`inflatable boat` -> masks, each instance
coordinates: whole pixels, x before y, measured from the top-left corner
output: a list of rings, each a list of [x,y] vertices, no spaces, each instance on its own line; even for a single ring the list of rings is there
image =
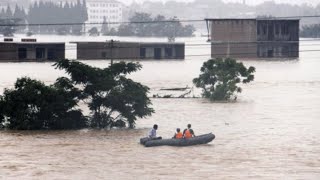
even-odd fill
[[[165,145],[170,146],[189,146],[201,144],[206,144],[210,142],[215,139],[215,135],[211,133],[207,134],[197,136],[187,139],[158,139],[142,138],[140,139],[140,143],[144,145],[146,147],[161,146]]]

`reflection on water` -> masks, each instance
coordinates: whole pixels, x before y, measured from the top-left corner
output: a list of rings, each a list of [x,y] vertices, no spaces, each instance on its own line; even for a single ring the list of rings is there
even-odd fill
[[[257,70],[256,79],[252,84],[245,85],[243,94],[239,95],[237,103],[210,103],[202,99],[152,99],[153,105],[156,113],[151,117],[137,121],[137,130],[121,130],[101,131],[89,130],[44,132],[0,132],[0,178],[25,179],[175,179],[187,178],[232,179],[320,179],[320,173],[320,112],[320,72],[318,68],[320,64],[320,52],[302,52],[300,60],[290,61],[244,61],[248,65],[255,66]],[[143,69],[130,77],[134,79],[148,85],[153,93],[164,87],[179,87],[192,86],[192,79],[198,75],[200,67],[206,58],[202,58],[190,56],[184,61],[142,61]],[[159,124],[158,134],[164,137],[171,137],[177,127],[184,128],[186,124],[191,123],[196,134],[212,132],[216,135],[216,139],[210,144],[190,147],[167,147],[145,148],[138,143],[140,137],[145,136],[149,129],[155,123]],[[1,63],[0,68],[0,92],[3,88],[12,86],[17,77],[27,75],[51,83],[64,73],[52,68],[50,63]],[[210,48],[198,49],[187,49],[187,53],[194,54],[208,53]],[[100,67],[108,66],[109,61],[91,61],[90,64]],[[311,48],[306,45],[301,48]]]

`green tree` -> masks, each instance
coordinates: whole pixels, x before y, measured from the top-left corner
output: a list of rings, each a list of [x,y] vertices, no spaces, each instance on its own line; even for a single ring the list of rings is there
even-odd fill
[[[16,30],[16,26],[15,25],[21,20],[17,19],[9,18],[11,19],[0,19],[0,33],[4,35],[4,36],[8,36],[9,37],[14,36],[14,34]]]
[[[75,108],[79,100],[77,97],[82,93],[76,88],[74,88],[70,80],[66,78],[58,78],[54,85],[47,86],[42,82],[25,77],[17,80],[14,89],[6,89],[3,96],[0,96],[0,122],[5,122],[5,128],[17,130],[29,130],[52,129],[76,129],[86,127],[87,119],[82,114],[81,110]]]
[[[198,78],[194,78],[193,82],[198,88],[202,88],[203,91],[202,96],[212,101],[221,100],[229,100],[235,92],[241,93],[242,89],[236,85],[239,83],[248,83],[254,80],[254,76],[255,68],[250,66],[248,69],[241,63],[236,62],[236,60],[229,58],[224,59],[219,58],[213,59],[206,61],[201,68],[201,73]]]
[[[91,36],[99,36],[100,33],[99,32],[97,28],[98,27],[95,27],[91,28],[88,32],[90,37]]]
[[[130,128],[133,128],[138,117],[141,118],[151,115],[154,111],[150,106],[151,102],[147,95],[149,88],[126,77],[126,75],[141,69],[141,65],[136,63],[126,63],[124,62],[116,63],[107,68],[102,69],[93,67],[76,61],[62,60],[55,64],[56,68],[63,69],[70,75],[74,85],[83,87],[82,94],[82,98],[87,102],[92,114],[92,117],[90,121],[90,126],[94,128],[100,128],[111,127],[116,123],[121,124],[121,122],[126,122]]]

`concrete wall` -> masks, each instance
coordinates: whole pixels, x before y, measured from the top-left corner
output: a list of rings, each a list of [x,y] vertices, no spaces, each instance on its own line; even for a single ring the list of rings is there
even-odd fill
[[[16,54],[17,45],[13,43],[0,43],[0,61],[3,60],[16,60],[17,58],[17,52]]]
[[[112,59],[110,58],[119,59],[136,59],[140,57],[140,51],[139,44],[137,43],[124,43],[114,42],[113,47],[112,49],[111,47],[111,43],[109,42],[79,42],[81,43],[77,43],[77,59],[85,60],[102,59]]]
[[[252,19],[242,19],[244,20],[238,19],[223,19],[219,20],[213,20],[211,23],[211,36],[212,46],[211,51],[212,57],[221,57],[244,58],[253,58],[257,57],[256,52],[257,54],[257,46],[255,42],[257,41],[256,24],[256,20]]]
[[[222,58],[226,57],[237,58],[256,58],[257,56],[257,43],[216,43],[212,43],[211,51],[212,55],[212,58]]]
[[[161,54],[159,59],[184,59],[184,44],[180,45],[164,43],[145,43],[123,42],[114,42],[112,50],[111,49],[111,42],[77,42],[77,59],[85,60],[102,59],[111,59],[111,54],[113,59],[151,59],[155,59],[155,49],[159,47],[161,51],[160,54]],[[172,48],[172,57],[167,57],[165,53],[165,48]],[[145,57],[140,53],[141,49],[145,49]],[[178,56],[175,55],[180,55]]]
[[[64,59],[65,57],[65,44],[55,44],[35,43],[9,43],[3,42],[5,43],[0,43],[0,60],[7,61],[40,61],[53,60]],[[19,59],[19,49],[21,48],[26,50],[26,58],[22,59]],[[43,57],[41,58],[37,58],[36,55],[37,48],[41,48],[44,49]]]
[[[211,19],[211,38],[212,46],[211,51],[212,57],[231,57],[235,58],[278,57],[299,57],[299,20],[258,19]]]
[[[256,20],[252,19],[243,19],[245,20],[237,19],[222,19],[220,20],[213,20],[211,23],[211,40],[214,42],[254,42],[257,40],[256,31]]]

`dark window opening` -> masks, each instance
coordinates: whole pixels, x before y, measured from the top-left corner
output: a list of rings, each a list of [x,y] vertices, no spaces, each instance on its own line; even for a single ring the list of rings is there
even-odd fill
[[[261,28],[263,28],[263,35],[266,35],[267,33],[267,26],[265,25]]]
[[[144,59],[145,57],[146,59],[146,48],[141,48],[140,51],[140,58]]]
[[[102,58],[106,58],[107,57],[107,53],[106,52],[102,52],[101,55]]]
[[[19,48],[18,51],[18,55],[19,59],[26,59],[27,57],[27,49],[25,48]]]
[[[55,60],[56,56],[55,55],[55,51],[53,49],[49,49],[47,54],[48,60]]]
[[[154,51],[154,58],[157,59],[161,59],[161,48],[155,48]]]
[[[273,54],[273,49],[268,49],[268,57],[273,57],[273,56],[274,52]]]
[[[36,59],[44,59],[45,57],[45,48],[36,48]]]
[[[165,48],[165,57],[168,58],[172,58],[173,55],[172,48]]]

